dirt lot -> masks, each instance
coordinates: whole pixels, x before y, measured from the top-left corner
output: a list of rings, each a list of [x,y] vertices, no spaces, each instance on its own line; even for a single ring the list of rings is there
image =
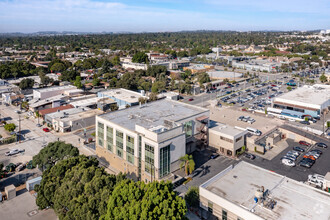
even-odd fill
[[[256,113],[247,112],[239,110],[237,110],[232,107],[224,107],[220,108],[210,108],[211,112],[210,119],[219,122],[233,126],[237,126],[243,128],[250,127],[255,128],[261,131],[263,134],[277,126],[281,125],[285,122],[284,121],[276,118],[268,118],[260,114]],[[256,120],[253,124],[246,123],[248,122],[239,121],[236,119],[240,116],[249,116]]]

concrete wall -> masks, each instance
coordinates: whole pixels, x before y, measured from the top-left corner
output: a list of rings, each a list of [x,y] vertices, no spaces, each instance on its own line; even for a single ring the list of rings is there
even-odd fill
[[[313,140],[311,140],[302,135],[298,134],[295,133],[282,128],[279,128],[279,129],[285,137],[286,138],[288,138],[294,140],[295,142],[304,141],[305,141],[313,145],[314,144],[317,142]]]
[[[220,152],[220,147],[224,148],[226,150],[231,150],[232,152],[232,156],[235,156],[236,154],[235,152],[243,146],[244,146],[244,135],[240,136],[242,137],[240,141],[235,142],[234,138],[230,139],[234,142],[231,143],[225,140],[220,139],[220,136],[222,136],[216,133],[218,132],[212,132],[212,130],[209,130],[209,145],[219,150]],[[223,152],[226,154],[227,154],[227,152]],[[227,136],[226,134],[226,138],[228,138]],[[237,136],[236,139],[238,138]]]

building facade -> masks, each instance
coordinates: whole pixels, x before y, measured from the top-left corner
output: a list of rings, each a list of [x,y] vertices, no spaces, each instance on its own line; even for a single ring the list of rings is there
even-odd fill
[[[209,115],[209,111],[206,109],[164,99],[149,104],[146,106],[137,106],[101,115],[96,117],[96,152],[98,156],[108,161],[109,165],[118,172],[126,173],[130,178],[147,182],[155,180],[170,179],[172,172],[179,169],[180,157],[184,156],[187,152],[186,147],[187,143],[197,143],[196,136],[199,132],[198,130],[199,122],[195,119],[204,115]]]

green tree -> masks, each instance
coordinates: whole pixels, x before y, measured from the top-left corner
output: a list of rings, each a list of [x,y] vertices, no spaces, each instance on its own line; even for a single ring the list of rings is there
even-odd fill
[[[291,91],[292,89],[291,85],[290,87],[289,85],[287,88],[288,91]]]
[[[109,199],[106,214],[101,217],[101,220],[112,219],[158,219],[162,220],[173,219],[185,219],[185,215],[187,210],[184,200],[176,195],[170,182],[165,183],[164,181],[159,182],[155,181],[148,184],[139,181],[135,182],[131,180],[125,180],[118,184],[114,189]]]
[[[153,83],[151,89],[152,93],[157,93],[163,91],[165,89],[166,85],[164,82],[160,81],[157,81]]]
[[[34,80],[29,78],[25,78],[27,79],[23,79],[19,84],[19,88],[23,90],[28,89],[29,89],[33,88],[34,84]]]
[[[180,157],[181,162],[180,165],[180,171],[184,166],[185,170],[185,174],[188,175],[194,171],[195,167],[195,163],[193,159],[193,156],[191,155],[186,154],[185,156]]]
[[[120,60],[119,56],[115,56],[112,61],[113,65],[116,65],[114,66],[120,65]]]
[[[13,132],[16,128],[16,125],[13,123],[8,123],[10,124],[6,124],[4,127],[5,130],[9,132]]]
[[[44,171],[40,185],[35,188],[37,192],[37,197],[36,202],[40,209],[43,209],[49,206],[49,207],[53,208],[59,219],[99,219],[101,215],[105,215],[107,211],[107,203],[115,185],[125,178],[122,174],[114,175],[110,175],[105,172],[104,168],[100,168],[97,159],[92,157],[91,158],[82,155],[57,162],[53,167]]]
[[[80,76],[76,76],[76,78],[74,82],[74,86],[75,86],[79,89],[81,89],[83,86],[81,81],[81,77]]]
[[[185,197],[184,197],[187,203],[190,207],[193,207],[198,208],[199,206],[199,188],[195,186],[191,186],[193,187],[190,187],[185,195]]]
[[[152,101],[156,101],[157,99],[157,94],[155,93],[150,93],[149,96],[149,101],[151,102]]]
[[[70,144],[66,144],[65,142],[57,141],[56,142],[52,142],[42,149],[40,151],[37,155],[33,156],[33,165],[35,166],[39,165],[38,166],[43,169],[46,168],[46,169],[51,167],[55,165],[58,161],[72,157],[78,156],[79,155],[79,151],[77,148]]]
[[[95,75],[94,74],[93,81],[92,82],[93,86],[97,86],[100,85],[100,79]]]
[[[132,62],[137,63],[148,63],[148,56],[143,52],[142,52],[138,51],[140,52],[135,53],[133,57],[132,58]]]
[[[54,72],[62,72],[67,69],[65,65],[62,63],[55,63],[51,66],[50,70]]]
[[[320,76],[320,80],[322,83],[327,82],[327,78],[324,73]]]

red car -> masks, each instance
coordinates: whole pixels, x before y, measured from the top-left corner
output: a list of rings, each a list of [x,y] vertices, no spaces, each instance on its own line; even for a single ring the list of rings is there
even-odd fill
[[[46,132],[50,132],[49,128],[43,128],[43,131]]]
[[[195,99],[191,98],[187,101],[193,101]]]
[[[302,145],[307,146],[311,146],[311,144],[310,144],[305,141],[299,141],[299,144]]]

